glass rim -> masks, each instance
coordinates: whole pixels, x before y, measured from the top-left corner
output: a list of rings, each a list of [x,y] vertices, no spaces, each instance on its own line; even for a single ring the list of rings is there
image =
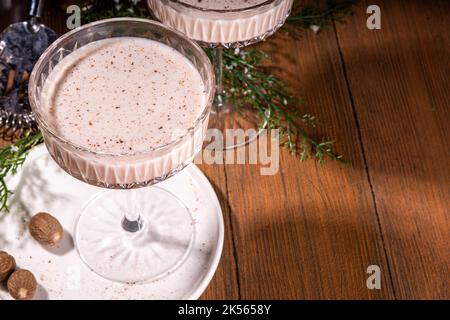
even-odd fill
[[[235,9],[209,9],[200,7],[183,2],[183,0],[169,0],[169,2],[176,3],[182,6],[204,12],[228,13],[233,13],[233,12],[237,13],[244,12],[256,9],[269,5],[278,1],[285,1],[283,0],[267,0],[262,3],[255,5],[247,7]]]
[[[83,25],[62,35],[49,46],[42,54],[36,63],[31,73],[28,88],[28,94],[31,108],[36,119],[40,131],[45,131],[55,137],[58,141],[68,145],[78,150],[101,156],[128,157],[139,156],[153,153],[175,145],[181,141],[195,130],[202,121],[208,116],[213,102],[215,90],[215,79],[212,65],[207,55],[201,47],[194,41],[185,36],[184,34],[170,27],[156,21],[143,18],[123,17],[116,18],[104,19],[89,23]],[[130,153],[116,153],[99,151],[95,151],[71,141],[58,135],[55,131],[42,117],[37,107],[40,103],[40,97],[37,97],[36,87],[38,83],[38,73],[43,66],[47,57],[51,53],[56,52],[58,45],[70,37],[90,27],[121,21],[141,22],[160,27],[186,40],[191,46],[200,56],[206,66],[208,78],[211,80],[211,87],[206,93],[207,98],[202,112],[199,117],[195,120],[192,126],[186,129],[186,133],[164,144],[141,151]]]

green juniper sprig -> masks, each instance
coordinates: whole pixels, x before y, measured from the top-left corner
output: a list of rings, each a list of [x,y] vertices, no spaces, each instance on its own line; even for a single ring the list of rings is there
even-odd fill
[[[33,132],[29,131],[20,139],[15,142],[15,143],[0,149],[0,211],[9,211],[8,202],[8,198],[13,192],[8,188],[5,180],[8,175],[15,175],[17,171],[23,164],[30,150],[34,148],[37,145],[43,142],[42,134],[39,132]]]
[[[352,9],[360,0],[327,0],[325,5],[321,6],[316,4],[311,4],[303,5],[303,1],[295,1],[292,14],[288,18],[285,27],[289,30],[293,30],[296,28],[307,29],[315,25],[318,29],[331,25],[335,22],[343,22],[346,17],[352,13]]]

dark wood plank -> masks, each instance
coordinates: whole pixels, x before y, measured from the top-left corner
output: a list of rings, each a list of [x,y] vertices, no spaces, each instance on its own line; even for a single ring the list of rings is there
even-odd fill
[[[365,26],[367,16],[364,10],[373,2],[363,1],[346,25],[337,27],[340,44],[362,137],[370,178],[382,229],[396,294],[401,299],[450,299],[449,275],[450,257],[449,247],[450,151],[448,145],[450,128],[449,99],[450,34],[448,26],[449,1],[377,1],[382,13],[382,30],[370,31]]]
[[[312,160],[304,163],[286,152],[282,154],[279,174],[272,176],[261,176],[257,165],[230,165],[226,166],[237,256],[241,297],[245,299],[326,299],[340,298],[347,299],[366,299],[393,298],[393,292],[370,188],[364,166],[362,154],[333,29],[328,29],[317,35],[307,32],[298,41],[278,35],[263,46],[273,55],[272,69],[284,78],[292,87],[296,94],[307,101],[309,111],[321,118],[321,133],[337,138],[338,149],[351,163],[347,166],[330,162],[322,167]],[[368,290],[366,286],[366,268],[375,263],[385,270],[382,274],[382,290]]]

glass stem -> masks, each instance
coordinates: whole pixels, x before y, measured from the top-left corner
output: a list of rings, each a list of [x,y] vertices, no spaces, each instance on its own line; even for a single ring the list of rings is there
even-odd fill
[[[213,49],[213,64],[215,73],[216,85],[216,92],[214,104],[216,107],[220,107],[224,106],[225,94],[223,86],[223,48],[219,47],[217,47]]]
[[[128,192],[128,200],[130,203],[132,208],[130,212],[125,212],[124,217],[122,220],[122,225],[123,229],[129,232],[136,232],[142,229],[143,225],[143,221],[140,215],[140,210],[138,207],[137,194],[136,190],[132,189],[131,190],[127,190],[124,192]]]

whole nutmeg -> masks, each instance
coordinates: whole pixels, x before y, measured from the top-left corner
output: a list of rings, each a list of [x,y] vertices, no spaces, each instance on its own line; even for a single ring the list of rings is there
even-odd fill
[[[0,282],[6,280],[9,276],[14,270],[16,266],[15,259],[10,255],[6,252],[2,251],[0,251]]]
[[[57,219],[51,215],[44,212],[40,212],[32,217],[29,226],[29,231],[33,238],[41,244],[44,245],[54,246],[58,245],[61,241],[63,237],[63,229],[61,225]]]
[[[29,271],[24,269],[20,269],[12,273],[7,282],[7,288],[10,294],[14,299],[19,300],[29,300],[33,298],[36,292],[37,288],[37,282],[33,274]]]

